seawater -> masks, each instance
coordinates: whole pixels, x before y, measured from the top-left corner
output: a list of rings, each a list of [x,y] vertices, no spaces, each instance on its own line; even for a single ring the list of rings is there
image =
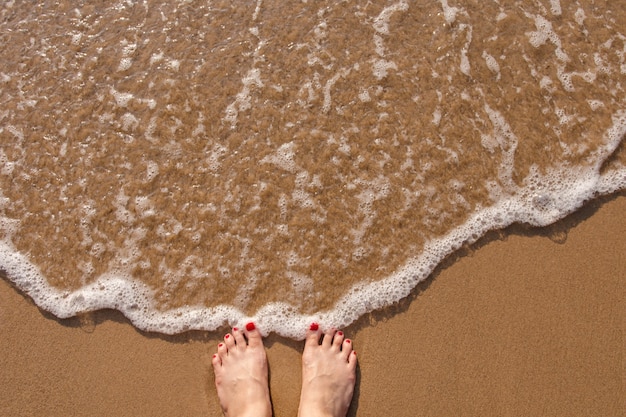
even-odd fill
[[[619,2],[539,0],[493,1],[134,1],[111,2],[2,2],[0,9],[0,269],[42,308],[62,317],[109,307],[120,310],[140,329],[168,333],[235,325],[254,318],[263,330],[299,339],[310,320],[343,327],[367,312],[388,306],[408,295],[449,254],[495,229],[519,222],[540,226],[553,223],[594,197],[626,188],[626,158],[622,143],[626,132],[626,11]]]

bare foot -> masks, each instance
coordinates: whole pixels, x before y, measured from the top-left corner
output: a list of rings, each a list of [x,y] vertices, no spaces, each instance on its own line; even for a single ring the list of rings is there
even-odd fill
[[[212,364],[214,369],[217,392],[224,415],[228,417],[242,417],[246,416],[263,417],[270,417],[272,414],[268,382],[268,369],[266,355],[261,335],[253,323],[247,323],[245,331],[234,328],[232,334],[225,334],[223,343],[218,344],[217,354],[213,355]]]
[[[332,330],[323,335],[315,322],[307,333],[302,359],[302,387],[298,417],[317,417],[322,416],[345,417],[352,399],[355,384],[357,359],[350,340],[344,338],[344,334],[340,331]],[[323,339],[320,345],[320,337]]]

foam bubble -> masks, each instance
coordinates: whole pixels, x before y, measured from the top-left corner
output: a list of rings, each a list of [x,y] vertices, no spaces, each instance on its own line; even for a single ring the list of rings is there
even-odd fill
[[[464,74],[468,76],[470,75],[470,69],[471,69],[468,57],[467,56],[467,51],[463,50],[461,54],[460,69],[460,71]]]
[[[125,57],[121,59],[118,66],[117,71],[125,71],[129,69],[132,65],[132,59],[128,57]]]
[[[226,108],[225,113],[224,120],[235,126],[239,112],[247,110],[251,107],[250,98],[251,89],[254,87],[262,87],[265,85],[261,80],[261,74],[259,68],[251,68],[242,79],[243,86],[241,90],[237,95],[235,101]]]
[[[558,77],[561,84],[565,90],[569,92],[573,92],[575,90],[572,78],[573,73],[567,72],[565,71],[563,66],[559,66],[557,69],[557,77]]]
[[[589,99],[591,100],[587,100],[587,102],[592,110],[596,111],[599,108],[604,106],[604,104],[602,101],[598,100],[593,100]]]
[[[73,45],[79,45],[82,38],[82,33],[78,32],[72,34],[71,43]]]
[[[581,26],[584,24],[584,21],[586,17],[586,15],[583,8],[578,8],[575,13],[574,16],[574,18],[577,24]]]
[[[434,109],[432,123],[437,126],[438,126],[441,120],[442,115],[441,113],[441,109],[438,107]]]
[[[499,80],[501,75],[500,74],[500,67],[496,59],[485,51],[484,50],[482,56],[485,61],[486,64],[490,71],[497,75],[497,79]]]
[[[392,69],[397,70],[397,66],[394,62],[382,59],[378,59],[373,62],[372,67],[372,72],[375,78],[381,80],[388,75],[388,70]]]
[[[127,106],[129,101],[134,98],[134,95],[130,93],[123,93],[118,91],[111,87],[110,92],[113,96],[115,100],[117,105],[120,107],[125,107]]]
[[[549,40],[555,47],[555,54],[558,59],[563,62],[569,62],[569,57],[562,48],[562,44],[560,38],[553,29],[552,25],[553,24],[540,15],[526,15],[529,17],[533,17],[537,31],[529,32],[526,33],[527,36],[531,45],[537,48],[545,44]]]
[[[179,60],[173,59],[169,59],[171,60],[168,60],[167,64],[169,68],[175,71],[178,71],[180,67],[181,61]]]
[[[209,171],[216,172],[220,168],[221,164],[221,159],[227,154],[229,149],[225,146],[218,143],[216,143],[212,149],[207,159],[207,163]]]
[[[24,134],[22,130],[13,125],[9,125],[5,127],[7,131],[12,134],[15,139],[20,142],[23,142],[24,138]]]
[[[150,65],[152,65],[159,62],[163,60],[164,56],[163,52],[159,52],[159,53],[152,54],[149,61]]]
[[[408,10],[408,5],[406,1],[401,1],[395,4],[384,8],[378,16],[374,18],[373,27],[379,34],[389,35],[389,21],[393,13],[400,11],[404,11]]]
[[[126,131],[130,130],[134,130],[139,124],[138,120],[133,114],[129,113],[125,113],[121,118],[122,125],[122,129]]]
[[[342,69],[335,74],[332,78],[327,81],[323,88],[324,100],[322,108],[322,113],[328,113],[330,109],[331,105],[331,90],[334,85],[339,79],[348,75],[351,69]]]
[[[361,89],[361,90],[358,96],[361,101],[364,102],[369,102],[371,101],[371,97],[368,90],[366,89]]]
[[[280,146],[274,154],[265,157],[259,162],[264,163],[269,163],[273,164],[286,171],[294,173],[297,168],[295,161],[295,142],[289,142]]]
[[[0,150],[0,174],[5,175],[11,175],[14,169],[14,162],[10,161],[9,160],[5,153],[1,148]]]
[[[448,5],[448,1],[446,0],[439,0],[443,10],[444,14],[444,18],[448,24],[451,24],[455,22],[457,15],[461,10],[460,8],[454,7]]]
[[[152,181],[159,173],[159,167],[157,163],[153,161],[147,161],[146,173],[148,181]]]
[[[558,16],[560,16],[562,13],[561,5],[559,0],[550,0],[550,9],[553,15]]]

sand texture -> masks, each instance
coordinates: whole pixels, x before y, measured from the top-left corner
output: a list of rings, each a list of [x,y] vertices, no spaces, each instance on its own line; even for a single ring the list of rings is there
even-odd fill
[[[504,234],[494,234],[443,265],[407,299],[392,309],[367,315],[345,330],[353,338],[359,357],[357,389],[350,415],[367,416],[541,416],[624,416],[623,359],[626,198],[622,195],[591,203],[576,214],[548,228],[539,230],[510,229]],[[172,337],[138,332],[117,312],[100,312],[77,319],[59,320],[41,311],[3,279],[0,285],[0,416],[220,416],[209,360],[222,333],[192,333]],[[299,394],[301,343],[270,335],[267,341],[272,394],[275,416],[295,416]]]

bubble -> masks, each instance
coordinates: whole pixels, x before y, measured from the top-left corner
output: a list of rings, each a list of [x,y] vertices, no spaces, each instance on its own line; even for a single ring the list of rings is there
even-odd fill
[[[149,161],[147,162],[146,173],[147,179],[148,181],[152,181],[159,173],[159,167],[157,163],[153,161]]]
[[[586,17],[584,10],[585,9],[579,8],[578,8],[575,13],[574,16],[576,23],[581,26],[584,24],[584,21]]]
[[[397,65],[393,62],[382,59],[378,59],[373,62],[372,67],[372,73],[378,80],[382,80],[384,78],[388,75],[388,70],[392,69],[397,70]]]
[[[265,157],[259,162],[264,163],[269,163],[273,164],[286,171],[291,172],[296,172],[297,167],[295,161],[295,142],[288,142],[280,146],[274,154]]]
[[[500,67],[496,59],[485,51],[483,51],[483,58],[485,61],[487,66],[491,72],[498,75],[498,80],[500,76]]]
[[[558,16],[560,16],[562,12],[561,6],[559,0],[550,0],[550,9],[553,15]]]
[[[112,88],[111,87],[110,93],[113,95],[117,105],[120,107],[125,107],[127,106],[129,101],[134,98],[134,95],[130,93],[125,93],[119,92]]]
[[[134,130],[139,124],[138,120],[133,114],[129,113],[125,113],[122,117],[121,119],[122,123],[122,129],[126,131],[130,130]]]
[[[117,70],[120,71],[125,71],[129,69],[132,65],[132,59],[127,57],[120,59],[120,61]]]
[[[456,19],[457,15],[461,10],[459,8],[455,7],[449,6],[447,0],[440,0],[440,3],[442,7],[444,14],[444,18],[447,23],[450,24],[454,23]]]

